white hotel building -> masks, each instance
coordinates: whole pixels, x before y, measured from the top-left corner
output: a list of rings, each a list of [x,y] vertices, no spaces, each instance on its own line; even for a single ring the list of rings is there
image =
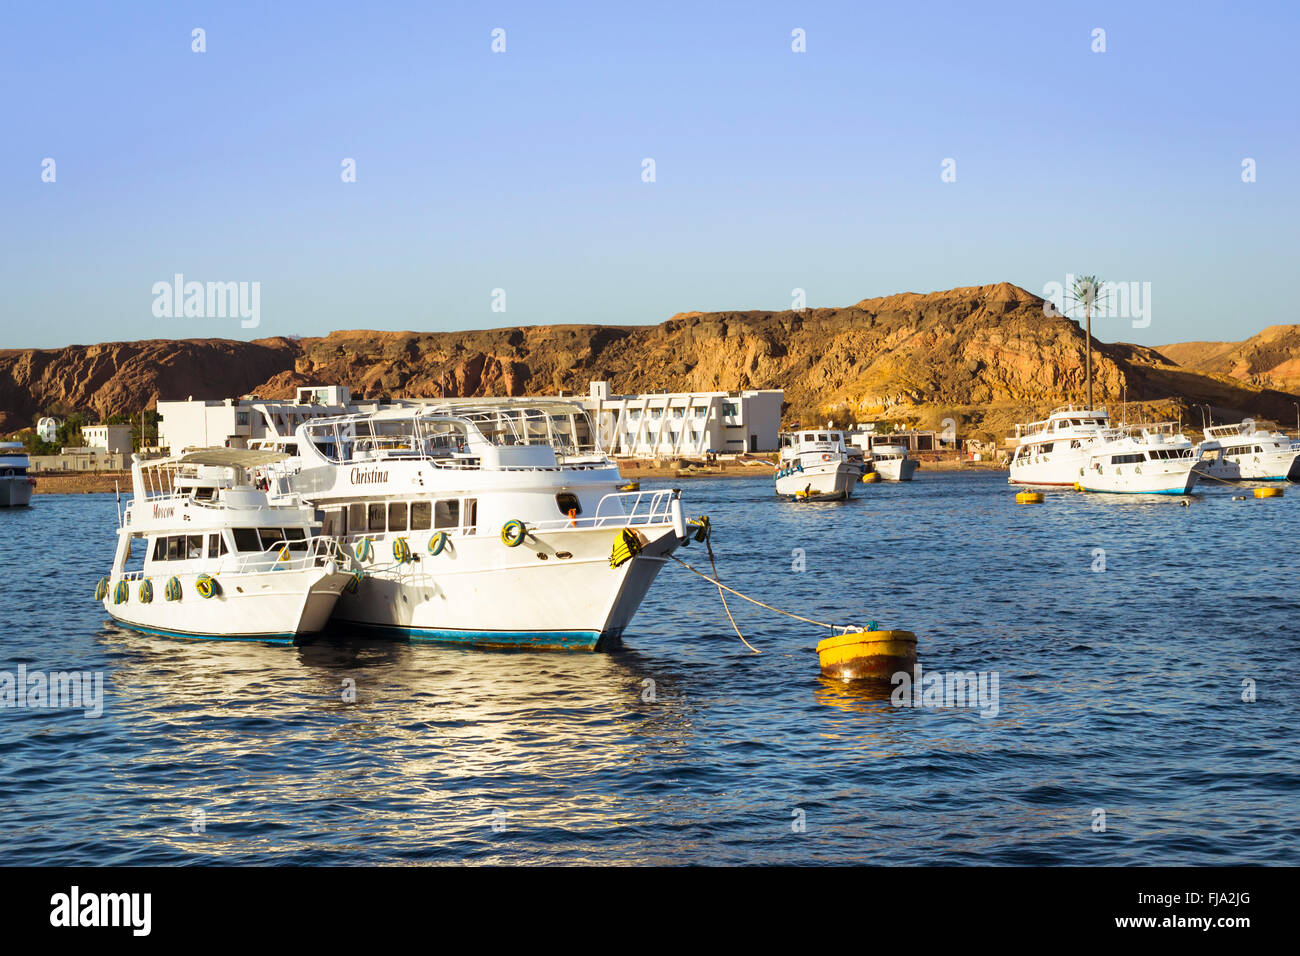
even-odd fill
[[[777,446],[783,395],[782,390],[759,390],[611,395],[607,381],[592,382],[589,396],[563,396],[586,407],[605,450],[614,457],[700,456],[709,452],[736,453],[774,450]],[[159,444],[174,454],[190,448],[219,446],[245,448],[255,443],[290,438],[298,425],[311,418],[373,410],[380,406],[376,401],[352,402],[347,386],[300,387],[293,402],[264,401],[253,397],[220,401],[159,401]],[[392,404],[491,404],[497,402],[520,402],[520,398],[401,399]]]

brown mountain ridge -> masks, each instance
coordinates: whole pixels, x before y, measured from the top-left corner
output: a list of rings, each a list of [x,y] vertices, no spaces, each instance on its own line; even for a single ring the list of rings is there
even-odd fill
[[[880,417],[932,426],[951,415],[968,435],[999,439],[1011,422],[1085,395],[1084,336],[1076,321],[1044,311],[1043,299],[1007,282],[924,294],[906,293],[864,300],[848,307],[776,312],[763,311],[689,312],[649,326],[554,325],[457,332],[337,331],[323,337],[240,341],[187,339],[0,351],[0,430],[30,426],[41,413],[84,410],[99,416],[137,412],[163,398],[290,397],[298,384],[347,383],[357,396],[422,397],[585,393],[592,379],[608,379],[616,392],[784,388],[788,421],[854,421]],[[1219,419],[1237,416],[1290,420],[1300,378],[1282,374],[1300,360],[1300,327],[1282,326],[1280,333],[1240,359],[1231,345],[1220,351],[1191,343],[1158,349],[1093,341],[1094,389],[1098,401],[1138,403],[1149,414],[1189,416],[1193,404],[1209,403]],[[1272,377],[1240,370],[1266,367]]]

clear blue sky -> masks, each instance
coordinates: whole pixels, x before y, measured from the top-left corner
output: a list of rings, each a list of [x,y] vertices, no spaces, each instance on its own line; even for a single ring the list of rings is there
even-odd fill
[[[8,3],[0,14],[0,348],[161,337],[315,335],[341,328],[440,330],[565,322],[656,323],[681,310],[789,309],[792,288],[805,288],[808,306],[843,306],[868,296],[1009,281],[1036,292],[1072,271],[1152,284],[1151,327],[1139,331],[1118,318],[1095,328],[1099,339],[1145,342],[1243,338],[1270,324],[1300,322],[1293,290],[1300,211],[1298,4],[1114,3],[653,3],[648,4]],[[234,319],[155,318],[152,285],[180,272],[189,280],[261,282],[261,326],[247,331]],[[1257,160],[1257,183],[1240,181],[1244,157]],[[191,52],[192,28],[205,29],[207,53]],[[354,157],[358,182],[341,182],[341,162]],[[805,29],[807,53],[791,52],[792,29]],[[492,289],[505,288],[507,313],[492,312]],[[506,30],[506,53],[492,53],[492,29]],[[941,182],[943,159],[956,160],[957,182]],[[56,160],[56,182],[41,182],[43,158]],[[1091,52],[1096,27],[1106,29],[1106,53]],[[656,160],[656,182],[641,182],[645,157]]]

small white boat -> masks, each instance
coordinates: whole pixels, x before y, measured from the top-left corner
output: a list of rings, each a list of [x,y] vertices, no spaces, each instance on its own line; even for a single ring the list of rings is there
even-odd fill
[[[919,465],[917,460],[909,457],[907,446],[902,444],[873,443],[870,453],[868,467],[880,475],[881,479],[888,481],[911,481]]]
[[[1204,440],[1197,448],[1204,458],[1199,469],[1205,476],[1223,481],[1283,481],[1298,474],[1297,463],[1300,459],[1300,443],[1279,432],[1269,432],[1257,427],[1253,421],[1247,420],[1239,424],[1207,427]]]
[[[826,500],[847,500],[866,469],[861,457],[851,457],[846,448],[842,432],[828,428],[782,432],[779,439],[780,455],[775,478],[775,492],[786,498],[811,501]]]
[[[1085,408],[1069,405],[1054,410],[1047,419],[1016,426],[1018,444],[1010,463],[1008,482],[1015,485],[1072,487],[1079,479],[1079,470],[1085,466],[1096,443],[1116,436],[1115,429],[1110,427],[1108,414],[1105,409]]]
[[[24,507],[29,506],[36,481],[29,474],[30,461],[22,442],[0,442],[0,507]]]
[[[281,453],[231,449],[208,449],[147,463],[137,455],[132,458],[133,499],[122,514],[112,572],[98,583],[97,596],[112,619],[139,631],[177,636],[291,642],[324,629],[343,590],[357,579],[344,566],[348,561],[332,539],[321,536],[314,510],[296,498],[271,494],[249,478],[249,470],[285,459]]]
[[[1175,422],[1121,427],[1113,438],[1091,444],[1085,464],[1079,470],[1076,479],[1081,490],[1093,492],[1139,494],[1185,495],[1192,490],[1199,476],[1197,466],[1201,459],[1195,445],[1178,431]]]

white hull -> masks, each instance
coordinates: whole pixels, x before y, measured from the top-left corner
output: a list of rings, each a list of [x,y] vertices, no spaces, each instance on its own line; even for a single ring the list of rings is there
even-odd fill
[[[879,474],[882,480],[891,481],[911,481],[916,470],[918,463],[915,459],[894,459],[885,461],[875,461],[873,466],[875,472]]]
[[[24,477],[0,477],[0,507],[22,507],[29,506],[33,492],[33,487],[29,478]]]
[[[1287,480],[1300,454],[1294,451],[1276,451],[1243,456],[1235,460],[1223,458],[1203,460],[1199,468],[1206,476],[1224,481],[1251,480]]]
[[[1073,487],[1079,479],[1079,470],[1086,465],[1089,455],[1089,446],[1086,444],[1079,448],[1066,448],[1030,458],[1022,462],[1012,461],[1009,471],[1009,483],[1021,485]]]
[[[1084,470],[1084,474],[1076,478],[1083,490],[1091,492],[1113,493],[1181,495],[1190,493],[1200,475],[1195,469],[1196,459],[1175,459],[1166,462],[1158,461],[1145,461],[1140,464],[1103,465],[1100,471],[1091,467]]]
[[[351,576],[331,566],[251,574],[223,573],[217,576],[221,592],[205,600],[195,590],[196,573],[178,574],[183,594],[179,601],[166,601],[164,593],[168,578],[164,576],[152,576],[153,596],[151,603],[142,603],[139,596],[140,578],[128,578],[128,599],[121,604],[113,603],[118,579],[112,579],[103,604],[108,614],[121,624],[147,632],[207,638],[256,639],[288,641],[323,630],[335,608],[339,595]]]
[[[778,495],[792,498],[801,493],[806,493],[809,500],[823,500],[846,499],[850,497],[855,485],[863,473],[862,466],[845,462],[831,462],[806,467],[802,470],[776,478],[775,489]]]
[[[334,624],[343,630],[353,627],[380,629],[412,640],[494,647],[596,650],[616,645],[668,556],[678,545],[678,534],[670,524],[637,527],[644,540],[643,553],[615,568],[610,567],[611,550],[622,529],[616,526],[532,531],[522,544],[510,549],[495,535],[463,535],[450,538],[440,555],[428,553],[428,533],[405,534],[414,560],[399,564],[392,556],[393,536],[372,536],[373,554],[363,565],[366,576],[355,594],[343,594],[335,611]]]

